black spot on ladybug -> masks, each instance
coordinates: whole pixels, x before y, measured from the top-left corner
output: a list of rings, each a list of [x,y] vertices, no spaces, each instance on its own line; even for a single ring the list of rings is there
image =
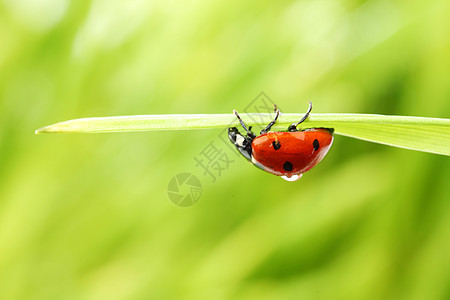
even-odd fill
[[[317,151],[318,150],[320,145],[319,146],[319,142],[316,138],[313,142],[314,151]]]
[[[283,169],[286,171],[292,171],[293,167],[292,163],[288,161],[286,161],[283,166]]]
[[[277,150],[281,148],[281,145],[279,141],[273,141],[272,144],[274,148],[274,150]]]

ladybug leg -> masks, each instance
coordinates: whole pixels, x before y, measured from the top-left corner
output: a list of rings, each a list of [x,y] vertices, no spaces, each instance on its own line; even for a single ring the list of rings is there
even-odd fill
[[[312,109],[312,102],[310,101],[308,101],[309,105],[309,107],[306,113],[299,122],[291,124],[288,128],[288,131],[293,132],[297,131],[297,126],[302,123],[308,118],[310,113]]]
[[[233,110],[234,115],[235,114],[244,130],[246,131],[248,136],[252,138],[252,139],[256,137],[255,134],[254,134],[250,131],[251,129],[251,127],[247,128],[247,126],[246,126],[236,110]]]
[[[264,134],[267,133],[276,122],[279,116],[280,112],[279,108],[278,110],[275,104],[274,106],[275,112],[276,114],[273,120],[268,124],[266,128],[261,131],[260,134]]]

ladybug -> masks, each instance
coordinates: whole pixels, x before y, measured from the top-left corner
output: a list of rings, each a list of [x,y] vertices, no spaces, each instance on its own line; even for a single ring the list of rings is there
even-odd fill
[[[247,135],[242,135],[236,127],[232,127],[228,128],[228,138],[245,158],[257,167],[272,174],[279,176],[288,181],[294,181],[299,179],[303,173],[309,170],[319,163],[327,153],[332,145],[334,128],[310,128],[299,130],[296,127],[307,119],[312,109],[312,104],[309,100],[309,107],[307,112],[299,122],[291,124],[286,131],[269,131],[276,122],[281,111],[275,107],[275,118],[260,133],[257,137],[251,130],[251,127],[247,128],[236,110],[233,111]]]

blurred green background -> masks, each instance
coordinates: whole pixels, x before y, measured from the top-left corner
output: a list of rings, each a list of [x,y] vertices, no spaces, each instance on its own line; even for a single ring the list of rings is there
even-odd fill
[[[305,112],[307,99],[314,101],[314,112],[375,113],[449,118],[450,114],[450,1],[444,0],[431,1],[244,1],[97,1],[1,0],[0,13],[0,299],[450,299],[450,163],[448,157],[390,147],[338,136],[324,161],[293,184],[252,167],[222,142],[226,131],[220,130],[103,134],[34,135],[34,129],[53,123],[79,117],[171,113],[231,113],[232,109],[244,110],[263,91],[286,112]],[[179,208],[167,199],[167,186],[172,177],[181,172],[196,174],[204,187],[199,202],[188,208]],[[233,161],[213,181],[193,160],[212,142]]]

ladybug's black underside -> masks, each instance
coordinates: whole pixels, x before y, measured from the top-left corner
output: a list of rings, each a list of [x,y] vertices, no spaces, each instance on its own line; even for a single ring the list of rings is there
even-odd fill
[[[230,141],[234,144],[237,149],[247,160],[251,161],[252,149],[252,143],[253,139],[257,136],[253,135],[253,136],[246,135],[248,136],[243,136],[236,127],[230,127],[232,128],[228,128],[228,137]]]

